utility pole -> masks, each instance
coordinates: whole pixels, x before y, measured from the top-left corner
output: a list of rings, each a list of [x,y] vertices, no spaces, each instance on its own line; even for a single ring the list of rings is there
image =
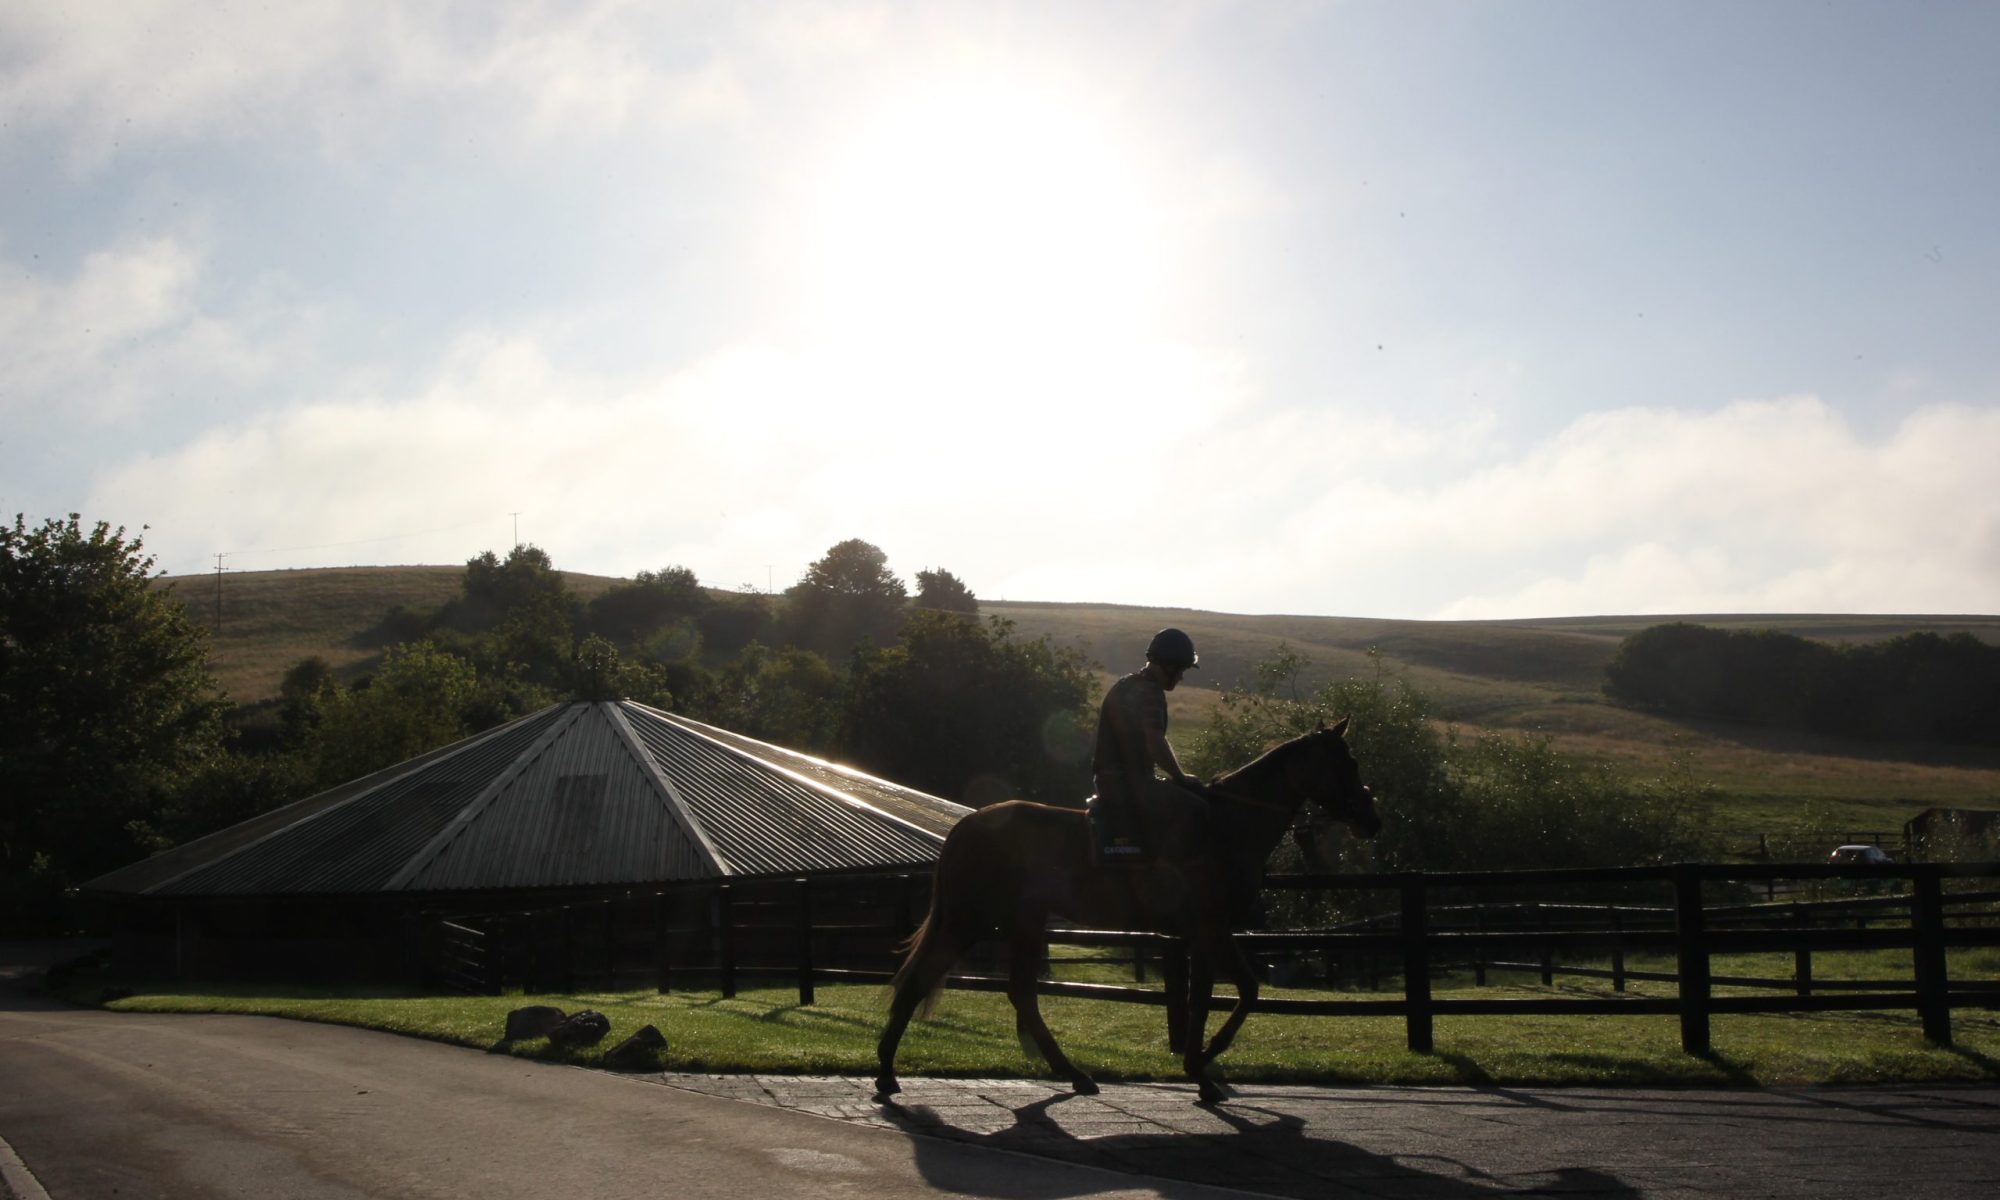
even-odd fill
[[[216,586],[214,606],[214,634],[219,637],[222,625],[222,577],[225,570],[223,563],[225,552],[217,552],[215,556],[216,562],[215,570],[216,578]]]
[[[518,549],[520,545],[518,526],[518,522],[519,512],[510,513],[513,518],[513,547]]]

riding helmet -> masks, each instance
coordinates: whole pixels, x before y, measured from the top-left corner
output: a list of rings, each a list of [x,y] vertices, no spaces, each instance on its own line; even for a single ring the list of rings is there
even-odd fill
[[[1158,632],[1152,639],[1146,654],[1147,660],[1188,670],[1199,665],[1199,656],[1189,635],[1178,628],[1166,628]]]

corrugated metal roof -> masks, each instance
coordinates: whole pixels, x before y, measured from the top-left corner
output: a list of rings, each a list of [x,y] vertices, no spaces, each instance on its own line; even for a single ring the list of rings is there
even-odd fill
[[[968,809],[834,764],[639,705],[577,702],[548,709],[402,765],[269,813],[92,881],[89,891],[164,896],[356,894],[643,884],[719,877],[899,866],[931,861],[948,830]]]

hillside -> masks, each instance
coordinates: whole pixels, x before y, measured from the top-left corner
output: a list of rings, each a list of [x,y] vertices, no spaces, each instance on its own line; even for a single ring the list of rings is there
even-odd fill
[[[982,604],[982,612],[1012,620],[1022,634],[1080,648],[1108,677],[1139,666],[1150,633],[1167,624],[1187,628],[1197,639],[1204,661],[1174,701],[1177,737],[1203,724],[1223,689],[1249,682],[1255,665],[1283,642],[1311,659],[1306,685],[1382,670],[1401,675],[1438,697],[1458,732],[1531,731],[1547,735],[1568,751],[1649,776],[1681,764],[1728,794],[1728,825],[1754,829],[1795,823],[1806,810],[1859,831],[1888,830],[1932,803],[2000,808],[2000,754],[1928,745],[1853,744],[1782,731],[1665,719],[1614,707],[1601,694],[1602,670],[1623,637],[1652,624],[1679,618],[1722,627],[1771,628],[1830,641],[1866,641],[1918,630],[1966,633],[2000,644],[2000,616],[1746,615],[1603,617],[1483,622],[1445,622],[1223,613],[1099,604],[1004,602]],[[462,567],[355,568],[230,573],[223,576],[213,669],[232,699],[245,704],[274,697],[285,669],[306,655],[319,654],[348,676],[365,671],[383,650],[382,616],[397,604],[432,609],[457,593]],[[218,617],[214,576],[162,579],[211,628]],[[587,599],[621,581],[565,572],[569,588]]]

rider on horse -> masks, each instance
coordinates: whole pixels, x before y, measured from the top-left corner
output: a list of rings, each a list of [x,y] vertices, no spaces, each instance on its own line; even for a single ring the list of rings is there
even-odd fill
[[[1166,812],[1189,807],[1193,796],[1207,797],[1205,785],[1182,769],[1166,736],[1168,717],[1166,696],[1200,660],[1190,636],[1176,627],[1157,632],[1147,649],[1147,666],[1118,680],[1107,692],[1100,709],[1093,761],[1095,796],[1090,805],[1093,846],[1101,862],[1139,862],[1152,855],[1188,849],[1161,845],[1148,833],[1160,827],[1159,817]],[[1155,767],[1165,772],[1171,782],[1156,777]]]

